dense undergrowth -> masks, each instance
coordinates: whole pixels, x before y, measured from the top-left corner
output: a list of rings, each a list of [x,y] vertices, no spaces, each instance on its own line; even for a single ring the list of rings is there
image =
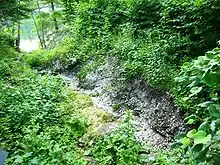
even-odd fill
[[[0,134],[1,147],[11,153],[5,164],[84,164],[91,163],[92,159],[97,160],[97,164],[109,164],[113,163],[126,164],[132,162],[137,164],[141,161],[138,153],[141,147],[135,140],[133,129],[131,125],[127,122],[132,118],[128,117],[119,127],[116,131],[100,139],[99,134],[96,130],[100,125],[112,120],[110,115],[94,107],[92,102],[89,96],[83,95],[76,93],[69,88],[67,83],[58,76],[54,76],[47,74],[42,75],[25,64],[12,58],[4,58],[0,63],[1,68],[0,91],[0,107],[1,111],[0,122],[1,127]],[[84,146],[79,146],[79,139],[84,139]],[[131,153],[132,157],[128,157]],[[94,144],[95,140],[98,142]]]
[[[122,71],[121,78],[125,80],[136,78],[145,80],[148,84],[170,93],[176,103],[185,114],[185,121],[189,127],[189,131],[178,135],[175,140],[170,151],[157,150],[150,148],[144,159],[149,164],[220,164],[220,105],[219,101],[220,89],[220,52],[217,43],[220,38],[220,1],[216,0],[85,0],[73,2],[69,1],[64,4],[64,20],[68,26],[66,34],[61,44],[51,50],[39,50],[23,56],[18,60],[2,57],[7,56],[19,57],[10,46],[10,40],[1,40],[0,89],[1,126],[0,135],[1,145],[13,153],[8,160],[9,164],[13,162],[20,164],[84,164],[87,160],[77,145],[78,140],[89,132],[88,126],[88,119],[84,119],[80,110],[91,105],[76,102],[77,95],[66,90],[66,84],[57,76],[44,74],[40,75],[35,69],[49,69],[56,73],[71,70],[77,71],[79,79],[83,79],[92,71],[104,63],[108,57],[115,57],[118,65]],[[129,124],[122,125],[120,129],[99,139],[93,146],[86,146],[89,152],[89,156],[99,164],[141,164],[142,160],[140,145],[136,142],[133,131]],[[2,34],[0,38],[8,38]]]
[[[47,72],[40,74],[37,70],[33,70],[29,65],[19,60],[23,54],[18,55],[10,45],[6,40],[1,47],[4,53],[0,61],[0,123],[1,127],[0,132],[0,144],[1,148],[9,152],[9,157],[5,164],[78,164],[83,165],[97,161],[98,164],[109,164],[111,162],[118,162],[124,165],[127,161],[139,164],[140,160],[138,153],[140,149],[140,145],[135,140],[132,126],[128,123],[122,122],[116,131],[105,137],[101,138],[97,128],[101,125],[112,120],[110,115],[94,107],[92,101],[89,96],[84,95],[74,92],[60,76],[54,76]],[[104,150],[111,150],[108,155],[108,161],[106,159]],[[127,153],[132,154],[133,158],[126,158]],[[83,146],[80,145],[80,139],[83,139]],[[132,118],[129,116],[126,122]],[[124,143],[118,143],[122,139]],[[5,48],[9,51],[4,52]],[[114,139],[120,136],[120,139]],[[114,156],[114,161],[112,160]]]
[[[79,77],[83,78],[97,65],[101,65],[104,57],[112,56],[117,58],[118,65],[121,67],[124,79],[138,78],[143,79],[149,84],[161,89],[169,91],[178,106],[182,108],[186,115],[186,122],[193,129],[184,137],[178,138],[174,146],[180,145],[186,151],[192,154],[195,162],[208,162],[212,164],[218,162],[219,142],[219,83],[220,78],[219,71],[219,49],[217,48],[205,55],[205,52],[217,47],[217,41],[220,39],[219,34],[220,28],[217,22],[220,18],[219,1],[214,0],[208,1],[204,0],[186,1],[173,1],[169,0],[163,1],[156,0],[152,1],[146,0],[130,1],[116,0],[112,1],[106,0],[94,0],[90,1],[79,1],[70,7],[66,7],[66,20],[70,22],[70,34],[68,38],[74,38],[63,42],[70,49],[65,49],[65,56],[59,57],[59,53],[54,52],[52,61],[58,58],[64,58],[68,64],[79,65]],[[30,55],[24,60],[33,66],[37,56],[33,55],[33,59]],[[71,62],[70,58],[74,58],[73,62]],[[40,60],[48,57],[43,56]],[[51,59],[46,62],[52,63]],[[88,67],[88,63],[93,66]],[[43,63],[39,62],[41,67]]]

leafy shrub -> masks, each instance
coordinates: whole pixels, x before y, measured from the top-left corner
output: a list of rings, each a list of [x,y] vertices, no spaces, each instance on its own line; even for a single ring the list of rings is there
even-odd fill
[[[56,126],[50,126],[46,128],[42,131],[42,128],[38,125],[31,125],[25,129],[23,133],[26,135],[23,138],[19,143],[23,149],[15,151],[14,157],[9,158],[8,163],[21,164],[58,164],[68,164],[85,165],[87,161],[83,160],[78,152],[77,154],[77,148],[74,146],[75,140],[73,137],[74,131],[69,126],[65,125],[64,127]]]
[[[81,137],[93,129],[93,127],[103,120],[108,120],[109,117],[101,111],[95,110],[92,106],[92,102],[89,97],[72,92],[68,88],[62,89],[66,85],[58,76],[44,75],[37,74],[25,65],[17,61],[4,61],[4,63],[6,70],[0,81],[0,120],[1,127],[0,134],[1,147],[10,152],[10,156],[7,160],[6,164],[76,164],[83,165],[88,163],[82,156],[82,151],[76,145]],[[139,161],[138,155],[139,145],[136,141],[130,124],[125,122],[121,127],[119,132],[112,132],[109,138],[113,138],[114,143],[118,148],[125,147],[118,152],[117,162],[126,162]],[[103,160],[102,153],[98,153],[99,148],[94,147],[97,149],[90,148],[95,155]],[[87,116],[85,116],[91,113],[93,114],[92,120]],[[98,115],[96,119],[99,121],[94,122],[94,115]],[[134,154],[133,157],[127,157],[128,154]],[[123,139],[117,139],[122,135],[123,135]],[[89,125],[87,120],[91,120]],[[100,146],[102,140],[99,140]]]
[[[179,91],[181,92],[182,100],[181,102],[183,106],[187,105],[186,106],[192,115],[186,118],[187,123],[190,124],[198,125],[198,129],[196,128],[191,130],[187,133],[185,137],[181,138],[178,142],[191,149],[194,154],[196,161],[200,162],[203,161],[215,164],[218,164],[220,161],[218,156],[219,152],[219,141],[220,133],[219,135],[220,125],[220,104],[219,100],[220,84],[220,48],[216,48],[211,51],[207,52],[205,56],[201,56],[190,64],[184,66],[181,75],[177,80],[180,84]]]
[[[21,63],[13,61],[5,62],[3,68],[6,68],[6,73],[4,70],[4,77],[0,81],[0,123],[1,127],[0,134],[1,147],[10,152],[10,157],[7,161],[8,164],[72,164],[73,161],[76,164],[85,164],[85,162],[77,152],[75,145],[74,145],[78,138],[84,134],[86,129],[86,120],[80,115],[78,110],[81,105],[75,102],[73,95],[69,92],[66,93],[63,89],[65,85],[59,77],[48,76],[46,75],[42,76],[30,71],[27,66],[25,70]],[[67,101],[69,105],[72,102],[71,110],[66,108],[68,106],[64,106]],[[2,68],[2,62],[0,65]]]
[[[163,2],[164,8],[162,15],[163,16],[161,21],[164,28],[170,28],[175,31],[180,33],[184,36],[188,36],[192,42],[191,47],[192,52],[191,56],[197,56],[203,53],[212,48],[216,47],[216,43],[219,39],[219,35],[220,27],[217,23],[220,18],[220,2],[217,0],[203,0],[187,1],[181,0],[179,1],[167,0]]]
[[[194,165],[195,163],[195,162],[191,153],[186,153],[182,148],[172,149],[168,149],[164,150],[160,149],[157,149],[147,146],[147,149],[145,146],[146,153],[148,154],[142,155],[142,156],[145,161],[143,161],[147,164],[152,165],[177,165],[175,164],[184,165]]]
[[[134,29],[128,25],[119,35],[119,36],[115,38],[112,44],[112,49],[111,53],[118,58],[124,74],[125,78],[128,79],[136,77],[142,78],[151,85],[164,89],[168,89],[173,83],[173,78],[176,73],[176,66],[170,63],[171,59],[175,62],[175,56],[172,57],[167,55],[172,47],[171,41],[165,39],[160,41],[157,36],[160,35],[158,31],[150,30],[146,31],[145,38],[141,39],[135,39],[133,33]]]
[[[64,38],[60,45],[52,49],[48,50],[38,50],[30,54],[23,56],[22,60],[29,65],[34,68],[44,69],[49,68],[52,70],[57,71],[61,71],[74,69],[75,70],[77,65],[80,68],[89,63],[95,62],[98,61],[103,61],[104,54],[103,48],[99,49],[99,41],[96,41],[96,39],[83,39],[76,36],[75,38],[71,37],[68,37]]]
[[[137,30],[142,29],[151,28],[156,26],[160,23],[162,8],[163,10],[161,2],[158,0],[132,0],[130,1],[129,10],[128,8],[129,14],[128,13],[129,19],[129,21],[131,21],[137,29]]]
[[[125,1],[113,0],[92,0],[88,1],[80,1],[76,3],[73,5],[69,4],[67,8],[68,12],[72,14],[68,15],[71,17],[71,22],[73,22],[73,27],[81,37],[93,37],[106,35],[108,32],[112,31],[118,27],[121,23],[125,22],[126,18],[126,16],[124,12],[127,7],[126,3]]]
[[[140,144],[136,141],[136,139],[134,135],[134,130],[130,122],[131,118],[131,114],[128,113],[124,120],[117,129],[109,134],[104,136],[104,137],[99,139],[96,143],[93,149],[93,155],[98,164],[109,165],[115,164],[122,165],[133,165],[140,164],[140,159],[139,152],[141,148]]]
[[[18,53],[16,53],[14,48],[13,47],[14,42],[12,37],[3,32],[0,32],[0,61],[7,58],[13,58],[18,57]]]
[[[0,77],[3,81],[4,79],[8,80],[12,79],[12,80],[16,79],[20,77],[25,77],[32,76],[34,72],[26,65],[24,64],[22,64],[18,61],[17,61],[12,58],[12,59],[5,58],[4,60],[0,61]]]
[[[26,55],[23,57],[23,61],[28,64],[32,67],[46,67],[53,64],[56,60],[60,60],[64,65],[70,63],[71,63],[71,51],[74,47],[75,46],[70,44],[74,43],[72,39],[70,38],[65,38],[61,44],[57,47],[49,51],[47,50],[38,50],[30,54]],[[74,58],[73,56],[72,58]]]

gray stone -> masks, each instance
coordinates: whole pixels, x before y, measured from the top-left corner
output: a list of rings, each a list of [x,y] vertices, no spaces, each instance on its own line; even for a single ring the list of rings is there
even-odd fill
[[[74,74],[74,73],[68,74],[72,76],[64,76],[72,78],[67,79],[73,82],[71,84],[73,89],[78,91],[82,93],[93,95],[92,99],[94,104],[97,107],[102,109],[107,112],[119,117],[123,115],[125,109],[131,109],[134,113],[135,117],[134,121],[134,125],[136,129],[136,137],[140,142],[145,143],[149,143],[157,147],[166,147],[173,138],[177,133],[185,130],[184,125],[184,121],[178,109],[172,102],[169,95],[150,86],[141,80],[135,79],[122,84],[120,81],[120,69],[114,59],[109,58],[106,64],[100,67],[95,71],[87,76],[83,82],[79,82]],[[114,112],[111,106],[114,105],[121,105],[120,109]],[[90,88],[82,88],[86,86]]]

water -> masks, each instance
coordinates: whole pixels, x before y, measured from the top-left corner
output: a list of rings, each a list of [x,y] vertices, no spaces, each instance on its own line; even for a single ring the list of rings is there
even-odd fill
[[[27,52],[31,52],[35,50],[39,49],[40,46],[39,41],[33,19],[31,18],[20,21],[22,22],[21,23],[21,36],[20,49],[23,51]],[[52,12],[51,11],[51,7],[49,6],[45,6],[41,8],[41,12],[48,13]],[[55,5],[56,11],[58,11],[63,10],[57,6],[56,7]],[[38,11],[35,12],[38,13]]]
[[[27,39],[25,40],[21,40],[20,47],[21,50],[27,52],[31,52],[38,49],[39,47],[39,41],[40,40],[36,39],[31,40],[33,39]]]
[[[36,31],[33,20],[31,19],[24,19],[26,20],[22,20],[21,25],[21,36],[20,49],[23,51],[27,52],[31,52],[38,49],[39,47],[39,39],[38,39]]]

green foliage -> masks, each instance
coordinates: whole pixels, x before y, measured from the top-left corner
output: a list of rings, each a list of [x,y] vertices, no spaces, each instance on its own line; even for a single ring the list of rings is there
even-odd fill
[[[12,163],[17,164],[52,164],[71,164],[73,163],[77,165],[82,165],[86,164],[86,161],[82,159],[79,153],[77,153],[76,148],[74,145],[73,133],[70,127],[64,126],[65,127],[55,126],[51,126],[47,128],[45,128],[43,132],[42,129],[38,125],[34,126],[30,126],[23,132],[26,134],[23,138],[23,139],[19,144],[25,149],[18,151],[15,152],[16,155],[8,160],[7,161],[8,164]]]
[[[180,33],[185,36],[188,36],[193,42],[191,46],[192,52],[191,56],[197,56],[202,53],[212,48],[216,47],[216,43],[219,39],[219,35],[220,27],[217,23],[220,18],[219,11],[220,13],[220,2],[217,0],[200,0],[188,1],[182,0],[176,1],[171,0],[167,0],[163,2],[164,8],[162,15],[162,20],[164,28],[170,28],[175,31]]]
[[[179,83],[179,91],[182,97],[182,105],[187,107],[189,111],[193,114],[186,118],[187,124],[195,124],[199,125],[198,129],[194,129],[188,132],[184,138],[178,141],[186,147],[190,146],[191,150],[195,153],[195,158],[198,162],[203,161],[218,164],[220,160],[218,156],[216,156],[219,152],[219,140],[220,118],[220,104],[219,100],[220,84],[220,48],[216,48],[211,51],[207,52],[205,56],[200,56],[190,64],[185,65],[180,76],[177,80]],[[215,149],[212,151],[213,147]]]
[[[59,46],[53,50],[34,53],[24,57],[24,61],[28,63],[33,67],[46,67],[55,66],[58,60],[62,70],[68,68],[76,70],[80,79],[84,79],[88,73],[104,63],[106,56],[115,56],[119,66],[122,71],[125,79],[139,78],[143,79],[149,84],[164,90],[172,91],[179,107],[186,110],[186,123],[192,126],[193,131],[180,138],[177,144],[183,145],[183,149],[178,152],[178,158],[162,152],[156,161],[159,164],[174,164],[183,163],[189,161],[192,165],[196,159],[213,163],[216,159],[218,153],[219,109],[219,49],[215,49],[204,56],[202,56],[207,50],[216,47],[217,39],[219,39],[220,30],[219,26],[216,22],[220,19],[219,14],[220,1],[214,0],[197,0],[193,1],[177,0],[167,0],[163,1],[157,0],[150,1],[150,0],[94,0],[70,1],[62,0],[67,23],[71,32],[70,37]],[[109,135],[97,143],[94,155],[99,162],[107,164],[119,162],[123,164],[123,155],[121,152],[118,157],[117,153],[114,149],[119,147],[114,144],[118,141],[114,137],[119,137],[123,135],[120,131],[115,134]],[[109,146],[112,152],[98,152],[98,150],[106,150],[106,146]],[[178,84],[176,88],[174,79],[179,73]],[[187,152],[187,156],[182,161],[180,156]],[[197,56],[201,56],[197,60],[191,61]],[[216,151],[212,153],[212,149]],[[203,155],[203,159],[199,158]]]
[[[75,28],[80,36],[82,37],[90,36],[90,37],[106,35],[109,32],[114,30],[119,25],[125,21],[126,17],[124,13],[123,13],[126,8],[127,7],[125,2],[124,1],[116,0],[93,0],[91,1],[79,1],[78,3],[74,3],[68,2],[70,3],[67,8],[68,12],[71,12],[71,14],[68,14],[67,18],[71,17],[70,18],[72,22],[74,22],[73,28]]]
[[[187,152],[187,153],[182,150],[181,148],[175,149],[169,149],[165,150],[149,148],[149,147],[145,149],[150,153],[142,157],[145,158],[145,162],[150,165],[177,165],[175,164],[184,165],[194,165],[195,163],[195,161],[194,161],[191,153]]]
[[[85,160],[81,159],[74,144],[79,136],[80,137],[85,133],[86,125],[85,119],[80,116],[78,110],[79,105],[74,102],[73,94],[63,91],[62,86],[65,86],[59,77],[46,76],[37,75],[26,66],[22,66],[20,62],[13,61],[9,62],[2,61],[0,65],[1,67],[5,68],[0,81],[0,99],[1,97],[0,106],[0,123],[1,127],[0,134],[1,147],[2,147],[11,153],[10,157],[6,163],[11,164],[61,164],[59,163],[71,164],[75,161],[75,164],[84,164]],[[72,104],[75,103],[70,112],[70,110],[65,107],[65,101],[71,100]]]
[[[178,81],[179,87],[178,89],[183,98],[184,98],[183,101],[188,101],[187,103],[188,105],[191,101],[195,101],[196,98],[197,100],[197,104],[201,103],[201,101],[207,102],[199,105],[201,107],[205,107],[211,104],[212,103],[218,103],[219,80],[219,48],[214,49],[214,50],[207,52],[205,56],[202,56],[195,60],[191,63],[185,63],[182,68],[182,71],[176,81]],[[193,107],[194,102],[191,106]]]
[[[176,75],[177,69],[182,63],[188,60],[193,56],[197,56],[202,53],[208,48],[212,48],[216,43],[216,39],[218,36],[218,25],[212,22],[219,19],[218,10],[219,3],[213,0],[213,4],[206,1],[172,1],[168,0],[164,1],[154,0],[155,1],[143,0],[113,0],[115,1],[103,0],[99,1],[95,0],[89,1],[78,1],[74,3],[70,1],[63,1],[67,17],[75,37],[84,38],[88,43],[81,43],[77,46],[89,45],[90,54],[96,54],[98,49],[103,56],[108,52],[120,59],[120,66],[124,71],[125,77],[129,78],[140,77],[144,79],[152,85],[165,89],[169,89],[174,84],[173,77]],[[208,38],[213,31],[213,38]],[[208,12],[208,15],[203,13],[204,10]],[[207,9],[212,7],[212,12]],[[82,70],[80,75],[84,75]],[[206,20],[207,15],[210,18]],[[210,14],[214,11],[214,15]],[[207,29],[202,28],[207,26]],[[84,53],[81,57],[85,56]]]
[[[151,28],[158,25],[160,21],[161,17],[162,7],[160,0],[130,0],[129,11],[129,15],[128,13],[129,19],[134,25],[135,25],[137,29],[142,29]]]
[[[181,34],[181,37],[188,37],[188,46],[186,50],[188,56],[197,56],[201,53],[203,53],[208,49],[215,47],[219,36],[220,27],[215,21],[220,19],[219,10],[220,3],[216,0],[206,1],[208,0],[185,1],[179,0],[181,1],[165,0],[166,1],[155,0],[151,1],[147,0],[113,0],[115,1],[103,0],[100,1],[95,0],[81,1],[75,3],[65,2],[66,10],[71,19],[67,20],[73,22],[73,28],[77,29],[77,33],[86,37],[91,36],[93,37],[98,35],[100,37],[109,33],[117,33],[121,26],[129,22],[135,29],[135,33],[151,28],[160,28],[165,34],[162,35],[172,35],[172,33]],[[183,47],[178,47],[179,50],[172,49],[169,55],[172,56],[172,53],[185,48]]]
[[[38,50],[27,55],[23,56],[22,60],[29,65],[34,68],[40,68],[38,69],[45,68],[43,69],[49,68],[54,71],[74,70],[78,72],[77,76],[81,79],[85,78],[87,74],[95,70],[100,65],[105,63],[104,52],[105,47],[100,49],[98,48],[101,43],[96,44],[98,45],[94,44],[94,42],[97,42],[96,39],[87,39],[83,40],[82,38],[75,37],[77,38],[67,37],[65,37],[62,41],[60,45],[59,45],[53,49],[49,50]]]
[[[0,76],[1,80],[11,80],[13,81],[21,77],[30,76],[32,76],[33,72],[30,68],[25,65],[21,64],[20,62],[16,61],[13,59],[5,59],[1,61],[0,62]]]
[[[103,122],[108,121],[109,117],[104,112],[93,107],[91,99],[87,96],[78,94],[70,90],[59,76],[52,76],[48,74],[40,75],[21,62],[12,60],[5,60],[0,63],[1,70],[0,89],[0,123],[1,127],[0,134],[0,146],[4,149],[10,152],[10,156],[7,160],[6,164],[70,164],[83,165],[88,163],[83,157],[81,149],[76,145],[81,137],[85,135],[89,138],[96,136],[94,130]],[[120,163],[124,163],[139,162],[139,157],[138,152],[140,147],[135,139],[133,129],[126,119],[118,131],[112,133],[104,138],[99,139],[95,148],[89,148],[94,154],[95,158],[99,157],[102,162],[103,156],[101,151],[99,154],[99,147],[107,147],[101,143],[109,143],[108,141],[112,138],[112,147],[119,147],[116,150],[118,156],[116,161]],[[134,156],[127,157],[130,153]],[[117,139],[123,135],[123,139]],[[109,135],[109,140],[105,138]],[[94,116],[97,121],[94,122]],[[97,160],[98,164],[100,162],[98,158]]]
[[[6,0],[8,1],[3,0],[1,1],[0,2],[0,28],[4,25],[9,25],[10,23],[10,21],[15,22],[18,20],[22,19],[26,17],[27,17],[27,13],[30,11],[27,7],[27,3],[26,3],[22,0],[19,1],[19,4],[17,0]]]
[[[61,44],[55,48],[49,51],[45,50],[38,50],[30,54],[28,54],[23,57],[23,61],[28,64],[32,67],[40,67],[44,68],[48,66],[52,66],[58,59],[63,65],[70,65],[75,62],[76,58],[77,58],[77,54],[72,54],[79,51],[78,49],[74,50],[76,48],[76,42],[75,42],[70,38],[65,38]]]
[[[3,30],[1,33],[0,31],[0,61],[7,58],[14,58],[18,56],[18,55],[15,51],[13,47],[13,42],[14,42],[12,37],[6,33],[5,34]]]
[[[138,154],[141,148],[140,144],[138,144],[135,138],[134,133],[134,129],[131,124],[131,114],[128,113],[127,116],[125,116],[124,120],[115,131],[110,133],[111,134],[106,135],[102,138],[97,141],[93,149],[93,155],[98,164],[107,165],[111,165],[115,164],[120,165],[136,165],[140,164],[140,158],[139,154]]]
[[[126,29],[121,32],[117,38],[116,36],[112,43],[112,49],[111,54],[117,57],[121,66],[123,70],[123,73],[126,79],[137,77],[141,78],[148,82],[151,85],[159,87],[157,88],[168,89],[172,86],[173,80],[175,73],[176,66],[170,64],[171,59],[169,59],[168,54],[172,46],[171,41],[165,38],[162,40],[159,39],[160,31],[149,30],[145,32],[145,38],[141,39],[135,39],[133,32],[134,29],[130,27],[126,27]],[[174,62],[175,56],[172,58]],[[173,43],[174,42],[178,39],[174,39]]]
[[[176,102],[186,113],[185,121],[190,127],[190,131],[177,139],[176,145],[182,146],[178,149],[167,151],[153,151],[146,163],[151,164],[219,164],[220,114],[220,104],[219,100],[220,88],[220,48],[208,52],[204,55],[206,51],[214,48],[220,36],[220,27],[218,22],[220,18],[220,2],[216,0],[84,0],[77,1],[70,0],[62,0],[62,5],[65,16],[63,18],[61,12],[41,13],[36,17],[37,25],[41,27],[40,32],[43,33],[42,28],[49,42],[53,36],[54,23],[62,18],[66,20],[66,24],[61,26],[68,29],[67,35],[58,46],[50,50],[39,50],[22,57],[23,64],[12,59],[19,56],[13,50],[13,39],[1,32],[0,36],[1,42],[0,57],[0,123],[2,127],[0,134],[1,145],[12,152],[7,164],[85,164],[85,160],[81,158],[81,153],[75,144],[81,136],[90,131],[88,127],[89,114],[95,111],[86,97],[82,97],[85,102],[81,102],[76,95],[62,90],[65,84],[59,78],[49,75],[39,75],[28,67],[26,63],[35,68],[46,69],[51,68],[56,71],[63,71],[68,69],[76,71],[79,78],[84,79],[87,74],[103,64],[107,56],[114,56],[126,80],[134,78],[144,79],[148,84],[164,90],[172,91]],[[98,164],[136,164],[140,164],[140,145],[136,142],[133,129],[127,119],[117,130],[99,139],[91,150],[92,155]],[[17,5],[16,1],[1,1],[0,6],[0,28],[6,24],[10,26],[12,21],[22,19],[26,10],[22,10],[28,4],[21,0],[21,6],[16,6],[12,12],[12,5]],[[43,1],[44,5],[53,2],[59,4],[59,1]],[[179,85],[175,86],[174,76]],[[3,10],[7,4],[9,10]],[[19,8],[21,13],[15,16]],[[98,126],[95,123],[92,127]]]

